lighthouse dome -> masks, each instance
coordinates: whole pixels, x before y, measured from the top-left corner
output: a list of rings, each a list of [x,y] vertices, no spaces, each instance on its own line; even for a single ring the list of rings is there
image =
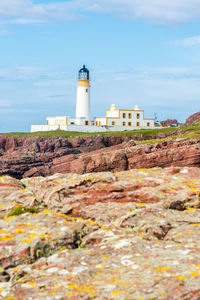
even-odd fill
[[[89,71],[85,66],[85,65],[82,66],[84,67],[79,70],[79,75],[78,76],[79,80],[89,80],[90,79],[89,76]]]

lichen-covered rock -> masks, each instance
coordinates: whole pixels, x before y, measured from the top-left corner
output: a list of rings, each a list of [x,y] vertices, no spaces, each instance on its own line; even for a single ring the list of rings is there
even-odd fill
[[[49,208],[57,211],[75,216],[94,218],[92,214],[96,203],[98,212],[94,214],[100,218],[103,217],[101,211],[104,212],[105,205],[98,207],[101,203],[125,203],[135,202],[144,204],[151,203],[158,203],[163,207],[170,207],[171,203],[175,201],[180,201],[184,202],[184,207],[199,208],[199,204],[200,168],[188,168],[173,167],[164,169],[160,168],[132,170],[123,172],[113,173],[108,172],[87,174],[83,175],[73,174],[58,174],[45,178],[27,178],[20,181],[26,186],[26,190],[32,192],[37,198],[41,202]]]
[[[32,204],[38,209],[38,213],[25,213],[18,216],[7,217],[1,216],[0,225],[0,298],[21,300],[64,299],[68,300],[85,299],[116,299],[120,300],[133,299],[142,299],[175,300],[184,299],[199,300],[200,294],[200,168],[170,167],[165,169],[159,168],[132,170],[115,173],[111,172],[95,173],[82,175],[76,174],[55,174],[46,178],[42,177],[27,178],[19,180],[8,177],[4,177],[0,179],[1,208],[7,210],[6,201],[12,202],[16,193],[16,202],[22,200],[20,204],[28,202],[28,195],[32,196]],[[25,195],[21,198],[21,193]]]
[[[28,264],[32,263],[42,256],[47,257],[59,250],[63,247],[73,249],[79,246],[83,237],[88,231],[87,222],[79,221],[73,222],[73,220],[62,215],[48,211],[44,211],[37,214],[31,214],[27,213],[22,215],[9,217],[0,221],[0,243],[1,247],[0,260],[0,266],[6,269],[10,267],[15,267],[22,264]]]
[[[160,241],[156,240],[148,241],[142,235],[126,229],[120,230],[114,227],[108,227],[95,232],[96,236],[100,236],[98,246],[88,244],[86,248],[71,250],[63,250],[47,258],[38,260],[35,264],[26,266],[20,266],[12,272],[10,271],[11,280],[10,284],[3,283],[5,288],[2,292],[2,296],[13,297],[20,299],[117,299],[171,299],[175,300],[184,299],[198,299],[199,293],[200,276],[200,271],[198,247],[194,247],[185,239],[183,244],[173,241]]]
[[[2,176],[4,177],[0,177],[0,218],[2,218],[8,216],[11,211],[17,207],[19,206],[23,206],[24,208],[28,208],[35,207],[39,206],[39,203],[36,198],[34,194],[29,190],[25,189],[25,186],[19,181],[14,178],[12,178],[8,176]]]

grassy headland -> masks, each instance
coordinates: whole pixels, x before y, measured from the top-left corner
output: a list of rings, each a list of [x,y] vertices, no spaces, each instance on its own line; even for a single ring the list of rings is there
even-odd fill
[[[36,136],[48,138],[53,137],[63,137],[88,136],[92,136],[100,134],[101,135],[107,135],[127,137],[130,138],[136,136],[143,136],[146,140],[142,142],[148,143],[146,142],[153,142],[153,140],[158,141],[158,136],[162,133],[170,136],[170,138],[178,138],[176,137],[193,139],[196,138],[200,139],[200,133],[199,120],[197,123],[191,126],[184,126],[184,125],[179,128],[175,128],[171,127],[165,128],[145,129],[128,131],[110,132],[104,132],[106,133],[99,132],[93,133],[73,132],[69,132],[60,130],[43,132],[33,132],[35,133],[25,132],[3,133],[2,135],[19,138],[24,137],[36,137]],[[164,140],[167,138],[163,138],[160,140]]]

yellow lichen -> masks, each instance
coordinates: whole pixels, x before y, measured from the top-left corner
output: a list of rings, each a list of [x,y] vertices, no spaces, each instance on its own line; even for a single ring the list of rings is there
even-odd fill
[[[125,293],[122,291],[112,291],[112,296],[115,297],[120,294]]]
[[[181,281],[183,281],[185,280],[185,277],[182,276],[178,276],[174,278]]]
[[[167,271],[171,269],[167,267],[157,267],[156,270],[160,272],[165,271]]]
[[[28,282],[26,282],[26,284],[31,285],[33,287],[35,287],[35,283],[32,281]]]
[[[24,233],[26,231],[22,229],[15,229],[15,232],[18,233]]]

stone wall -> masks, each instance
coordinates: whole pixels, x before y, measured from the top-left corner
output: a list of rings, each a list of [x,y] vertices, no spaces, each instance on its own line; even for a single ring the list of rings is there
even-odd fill
[[[106,126],[108,127],[102,126],[82,126],[74,125],[64,126],[60,126],[38,125],[31,125],[31,132],[48,131],[61,130],[68,131],[83,132],[90,133],[101,132],[105,132],[126,131],[135,130],[146,129],[150,129],[150,127],[145,127],[121,126]]]

